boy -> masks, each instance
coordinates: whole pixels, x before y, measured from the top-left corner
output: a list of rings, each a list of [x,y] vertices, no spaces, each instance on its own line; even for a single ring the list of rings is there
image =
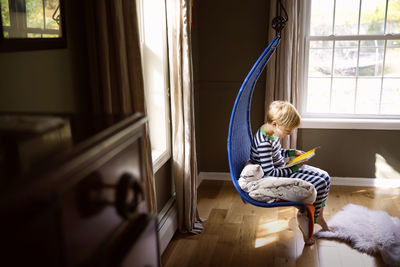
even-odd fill
[[[323,216],[323,211],[330,187],[330,177],[327,172],[314,167],[302,164],[295,165],[291,167],[283,169],[278,168],[285,165],[284,158],[298,156],[304,153],[304,151],[289,149],[281,149],[280,139],[290,135],[292,130],[300,126],[300,116],[294,106],[287,102],[283,101],[274,101],[271,104],[267,113],[267,123],[261,126],[254,136],[251,149],[250,162],[254,164],[260,164],[264,172],[264,177],[272,176],[277,177],[283,177],[298,178],[313,184],[317,192],[316,200],[313,204],[315,208],[315,222],[321,225],[323,231],[332,231],[327,224]],[[308,239],[304,237],[306,245],[311,245],[315,243],[315,239],[312,237]]]

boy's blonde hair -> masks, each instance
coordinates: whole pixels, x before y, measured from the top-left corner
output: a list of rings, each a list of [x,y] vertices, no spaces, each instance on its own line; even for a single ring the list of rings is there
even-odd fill
[[[267,114],[267,123],[271,123],[274,121],[276,121],[278,125],[291,128],[293,129],[299,127],[300,123],[300,116],[298,112],[294,106],[288,102],[284,101],[273,101],[270,105]]]

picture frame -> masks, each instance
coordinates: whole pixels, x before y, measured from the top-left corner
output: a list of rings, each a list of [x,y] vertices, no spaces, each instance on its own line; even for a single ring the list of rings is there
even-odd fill
[[[62,49],[67,47],[66,36],[65,17],[64,0],[0,0],[1,13],[0,22],[0,52],[24,51],[29,50]]]

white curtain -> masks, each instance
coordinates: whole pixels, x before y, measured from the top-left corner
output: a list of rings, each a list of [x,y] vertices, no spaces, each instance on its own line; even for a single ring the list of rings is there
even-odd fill
[[[172,169],[175,185],[178,213],[179,230],[182,232],[188,232],[197,233],[201,232],[202,227],[197,210],[197,170],[194,116],[194,94],[193,77],[190,21],[191,17],[191,4],[190,0],[166,0],[167,12],[168,44],[171,100],[172,136],[173,158]]]
[[[273,57],[271,57],[270,61],[267,65],[265,108],[268,109],[269,104],[275,100],[283,100],[288,101],[294,105],[299,110],[300,93],[303,89],[303,79],[301,71],[304,65],[304,52],[305,16],[305,10],[306,0],[281,0],[288,14],[289,19],[284,30],[282,31],[280,43]],[[270,28],[268,39],[272,40],[276,33],[271,26],[272,19],[276,16],[276,6],[277,0],[270,0],[270,11],[269,15],[270,21],[269,30]],[[292,135],[282,140],[282,146],[286,148],[296,148],[297,131],[293,131]]]

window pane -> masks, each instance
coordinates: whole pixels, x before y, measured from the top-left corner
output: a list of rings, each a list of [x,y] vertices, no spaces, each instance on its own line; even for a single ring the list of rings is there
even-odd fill
[[[58,38],[61,37],[57,34],[42,34],[42,37],[45,38]]]
[[[41,38],[42,36],[42,34],[38,33],[27,33],[27,38]]]
[[[378,114],[379,112],[380,91],[381,85],[381,78],[365,79],[367,78],[359,78],[357,84],[357,92],[356,109],[356,113],[363,114]]]
[[[323,48],[325,49],[334,47],[333,46],[333,41],[310,41],[310,48],[314,49],[319,48]]]
[[[400,33],[400,0],[390,0],[388,6],[387,22],[386,29],[386,33]]]
[[[331,79],[329,78],[310,78],[308,79],[307,102],[307,109],[306,107],[307,112],[318,113],[325,113],[329,112],[330,87]]]
[[[358,50],[358,41],[335,41],[336,48],[335,46],[334,65],[334,76],[355,76],[356,74]]]
[[[400,79],[384,79],[383,84],[382,94],[381,111],[382,114],[400,114]]]
[[[336,0],[335,24],[335,28],[334,33],[337,35],[353,35],[357,34],[358,30],[359,3],[360,4],[359,0]],[[323,2],[325,1],[320,1]]]
[[[400,59],[400,40],[388,40],[387,43],[384,72],[385,77],[400,77],[400,63],[399,65]]]
[[[1,9],[1,13],[2,17],[3,26],[10,26],[10,16],[9,9],[8,0],[0,0]]]
[[[312,1],[311,14],[311,20],[310,35],[332,35],[333,12],[334,0],[321,1],[315,0]]]
[[[149,132],[152,149],[152,155],[154,166],[156,171],[157,165],[162,155],[170,151],[169,134],[169,123],[168,119],[169,107],[167,92],[168,88],[167,56],[165,31],[166,27],[165,22],[165,11],[164,0],[143,0],[137,2],[139,13],[139,19],[142,59],[143,59],[143,74],[149,125]]]
[[[59,15],[59,10],[57,10],[57,8],[59,4],[59,0],[47,0],[45,3],[45,15],[46,13],[45,20],[45,28],[48,29],[54,29],[58,30],[59,28],[58,24],[57,24],[56,20],[53,19],[53,14],[55,14],[55,16]]]
[[[332,53],[333,41],[310,41],[309,64],[309,76],[324,76],[331,75],[332,63]]]
[[[347,116],[348,114],[360,117],[359,115],[400,115],[400,39],[393,40],[396,36],[384,34],[400,34],[400,0],[311,0],[310,36],[309,43],[308,59],[306,112],[313,113],[328,113]],[[367,40],[356,35],[379,35],[378,40]],[[331,35],[328,42],[317,37]]]
[[[372,41],[361,41],[360,44],[359,72],[359,76],[382,76],[383,54],[383,47],[384,41],[380,40],[374,40]]]
[[[43,5],[43,0],[27,0],[26,3],[27,24],[28,29],[29,28],[39,28],[43,29],[44,27]]]
[[[331,112],[338,113],[354,113],[355,85],[356,78],[334,78],[332,82],[332,95],[331,108]]]
[[[360,29],[360,34],[383,34],[384,32],[385,8],[386,10],[386,0],[362,0]]]

